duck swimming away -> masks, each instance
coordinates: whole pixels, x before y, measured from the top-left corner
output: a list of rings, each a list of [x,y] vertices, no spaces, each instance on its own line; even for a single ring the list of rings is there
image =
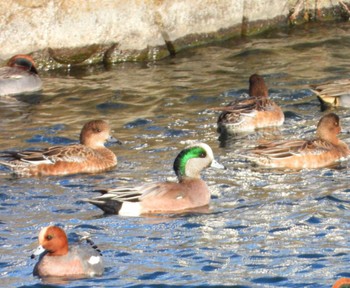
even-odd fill
[[[249,79],[249,98],[244,99],[240,99],[233,101],[226,106],[212,108],[209,110],[222,111],[218,118],[217,125],[218,123],[218,131],[221,133],[225,132],[229,133],[246,132],[253,131],[260,128],[281,126],[284,122],[284,114],[281,108],[274,102],[268,98],[268,89],[264,81],[263,77],[257,74],[252,74]]]

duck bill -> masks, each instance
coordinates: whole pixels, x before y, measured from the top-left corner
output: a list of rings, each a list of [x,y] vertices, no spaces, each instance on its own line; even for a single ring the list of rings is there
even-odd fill
[[[115,144],[122,145],[122,142],[116,138],[112,136],[110,136],[107,140],[107,142],[111,144]]]
[[[43,247],[44,246],[39,245],[34,251],[32,255],[31,256],[32,259],[35,258],[35,257],[40,255],[46,251]]]
[[[219,169],[226,169],[226,167],[218,162],[214,159],[211,164],[210,167],[216,168]]]

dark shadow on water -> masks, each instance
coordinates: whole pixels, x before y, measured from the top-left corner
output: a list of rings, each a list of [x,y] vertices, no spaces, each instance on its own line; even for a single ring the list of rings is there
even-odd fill
[[[13,97],[18,101],[32,105],[36,105],[42,103],[43,99],[44,101],[44,96],[42,92],[41,91],[37,91],[39,92],[20,94]]]

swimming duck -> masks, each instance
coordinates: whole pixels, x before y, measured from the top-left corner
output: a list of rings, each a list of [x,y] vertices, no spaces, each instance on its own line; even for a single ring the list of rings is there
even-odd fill
[[[42,82],[39,76],[32,56],[20,54],[14,56],[8,61],[6,66],[0,68],[0,96],[7,95],[17,94],[21,93],[39,91],[42,87]]]
[[[65,146],[57,146],[51,147],[41,150],[27,150],[19,152],[4,152],[2,157],[9,157],[15,160],[7,161],[0,161],[0,164],[7,166],[18,176],[36,176],[59,175],[64,175],[80,173],[95,173],[104,171],[112,168],[117,165],[117,158],[115,154],[104,146],[106,141],[116,142],[120,144],[120,141],[110,136],[110,128],[106,121],[102,120],[94,120],[85,124],[82,129],[80,135],[80,144],[73,144]]]
[[[31,258],[40,255],[39,261],[36,264],[33,271],[33,276],[46,277],[54,276],[57,277],[86,277],[99,276],[103,274],[104,270],[103,260],[99,251],[95,245],[91,241],[87,241],[91,246],[83,245],[72,245],[68,246],[68,240],[66,234],[63,229],[57,226],[48,226],[41,230],[38,237],[39,245],[33,254]]]
[[[179,182],[167,182],[143,184],[137,187],[123,187],[112,189],[105,189],[99,190],[103,195],[90,199],[84,200],[95,205],[101,209],[106,213],[117,214],[127,216],[138,216],[144,214],[175,213],[182,212],[201,207],[208,206],[210,199],[210,192],[206,184],[200,177],[200,172],[207,167],[213,167],[223,169],[224,167],[215,160],[212,150],[206,143],[197,143],[187,147],[179,153],[174,162],[173,167]]]
[[[290,140],[275,142],[270,142],[259,146],[251,151],[252,155],[248,157],[258,164],[269,167],[275,167],[296,169],[311,168],[317,168],[331,166],[335,164],[344,158],[350,156],[350,151],[347,144],[337,138],[337,135],[340,133],[341,129],[339,117],[334,113],[330,113],[323,116],[318,123],[317,128],[316,137],[311,140]]]
[[[268,98],[268,89],[264,81],[263,77],[257,74],[252,74],[249,79],[249,98],[236,100],[223,107],[215,107],[210,110],[222,111],[218,118],[218,131],[232,133],[254,131],[255,129],[267,127],[281,126],[284,121],[284,114],[281,108],[274,102]]]
[[[341,79],[343,80],[338,80],[330,82],[317,85],[311,85],[311,91],[313,91],[321,102],[322,108],[326,108],[329,106],[335,106],[350,107],[350,79]]]

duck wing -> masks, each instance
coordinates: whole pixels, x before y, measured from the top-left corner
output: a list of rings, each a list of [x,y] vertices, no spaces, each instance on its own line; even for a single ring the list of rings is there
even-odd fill
[[[155,183],[150,183],[139,186],[133,187],[120,187],[112,189],[100,189],[95,191],[102,193],[102,195],[97,197],[92,198],[95,200],[100,200],[109,201],[107,200],[122,202],[137,202],[141,201],[150,197],[159,197],[163,195],[168,191],[167,187],[167,183],[161,183],[153,182]]]
[[[347,95],[350,95],[350,79],[340,79],[342,80],[338,80],[331,82],[329,82],[318,85],[311,85],[311,90],[316,94],[320,96],[325,95],[336,97]]]
[[[16,160],[36,165],[43,164],[52,164],[60,161],[71,162],[81,162],[85,161],[87,157],[94,152],[90,149],[89,149],[83,145],[77,144],[72,145],[64,146],[55,146],[47,148],[43,150],[26,150],[19,152],[4,152],[2,157],[10,157]]]
[[[300,156],[307,155],[319,155],[330,150],[334,148],[332,144],[326,141],[319,139],[312,140],[300,140],[284,141],[267,143],[259,146],[252,150],[252,153],[260,155],[272,159],[276,159],[287,158],[298,155]]]
[[[0,79],[12,79],[14,80],[22,78],[28,75],[28,71],[21,69],[13,67],[2,67],[0,70]]]
[[[218,122],[238,122],[242,121],[242,117],[254,117],[258,111],[270,111],[274,109],[276,105],[271,99],[265,98],[250,97],[242,100],[236,100],[228,104],[227,106],[210,108],[211,110],[218,111],[222,112],[218,118]]]

